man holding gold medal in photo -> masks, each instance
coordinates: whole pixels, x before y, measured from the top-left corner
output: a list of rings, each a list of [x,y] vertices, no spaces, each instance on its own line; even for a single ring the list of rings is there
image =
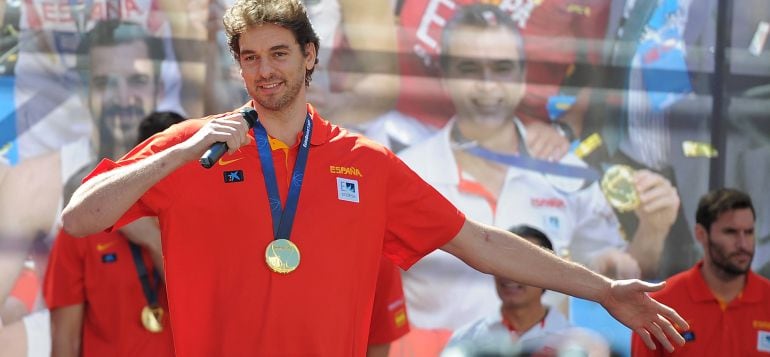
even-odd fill
[[[107,229],[116,229],[142,216],[158,216],[162,232],[167,286],[177,356],[306,355],[361,356],[365,353],[380,258],[384,256],[405,269],[436,248],[450,252],[481,271],[596,301],[636,332],[652,347],[655,338],[669,351],[684,342],[678,331],[689,327],[676,313],[646,295],[663,287],[634,280],[613,281],[550,254],[508,232],[471,221],[381,145],[329,123],[304,99],[316,61],[318,39],[299,0],[238,0],[223,16],[229,44],[252,100],[237,111],[183,122],[145,141],[117,162],[104,160],[74,194],[62,217],[65,231],[79,237]],[[207,150],[218,151],[221,143],[227,143],[226,155],[205,157],[206,169],[198,161]]]

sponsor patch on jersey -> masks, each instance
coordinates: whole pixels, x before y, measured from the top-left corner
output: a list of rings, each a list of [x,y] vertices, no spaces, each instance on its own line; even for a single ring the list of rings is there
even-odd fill
[[[759,332],[758,330],[758,335],[757,350],[759,351],[766,352],[770,352],[770,331],[766,331],[760,330]]]
[[[243,171],[241,170],[235,170],[231,171],[225,171],[223,172],[224,180],[225,183],[233,183],[242,182],[244,179]]]
[[[562,209],[566,207],[566,203],[563,199],[551,197],[541,198],[534,198],[534,197],[530,199],[530,203],[532,207],[539,208],[543,207],[548,208],[555,208]]]
[[[103,254],[101,259],[103,263],[113,263],[117,261],[117,253],[105,253],[107,254]]]
[[[337,177],[336,179],[337,183],[338,197],[339,200],[352,202],[359,203],[359,190],[358,181],[354,180]]]

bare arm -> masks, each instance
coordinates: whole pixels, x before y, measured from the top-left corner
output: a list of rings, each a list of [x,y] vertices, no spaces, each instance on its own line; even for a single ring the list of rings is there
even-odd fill
[[[672,186],[670,182],[661,175],[645,170],[640,170],[635,173],[634,177],[636,189],[639,195],[640,203],[635,212],[639,220],[638,227],[628,248],[628,252],[636,259],[639,264],[643,278],[652,278],[657,277],[661,257],[665,241],[677,216],[680,202],[677,190]]]
[[[80,237],[102,231],[111,226],[149,189],[155,184],[175,170],[190,161],[199,158],[214,142],[226,142],[231,153],[249,142],[247,135],[247,124],[239,114],[232,115],[212,120],[186,140],[163,151],[136,162],[101,174],[88,180],[76,190],[62,214],[63,228],[71,235]]]
[[[667,350],[673,351],[672,341],[679,345],[684,345],[684,340],[671,323],[685,329],[688,325],[675,311],[651,299],[646,293],[661,289],[663,284],[655,285],[636,280],[613,281],[574,263],[566,261],[546,252],[535,245],[506,231],[467,220],[455,238],[441,248],[456,256],[479,271],[517,281],[523,284],[538,286],[600,303],[619,321],[638,333],[649,348],[655,348],[651,335],[655,336]]]
[[[84,304],[77,304],[51,310],[51,319],[52,357],[78,357],[81,355],[82,335],[82,330],[84,311]]]

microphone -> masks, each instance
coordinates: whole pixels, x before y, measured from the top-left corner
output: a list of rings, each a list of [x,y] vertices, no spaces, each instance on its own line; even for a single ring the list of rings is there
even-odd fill
[[[200,164],[205,168],[211,168],[214,164],[229,148],[225,142],[216,142],[203,154],[199,160]],[[258,115],[254,108],[247,107],[241,110],[240,113],[246,121],[250,130],[253,127],[258,119]]]

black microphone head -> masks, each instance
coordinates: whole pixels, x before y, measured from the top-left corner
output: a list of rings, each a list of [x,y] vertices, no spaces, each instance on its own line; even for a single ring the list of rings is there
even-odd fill
[[[240,111],[243,117],[247,122],[249,128],[253,128],[255,124],[258,119],[258,115],[255,109],[250,107],[246,107]]]

